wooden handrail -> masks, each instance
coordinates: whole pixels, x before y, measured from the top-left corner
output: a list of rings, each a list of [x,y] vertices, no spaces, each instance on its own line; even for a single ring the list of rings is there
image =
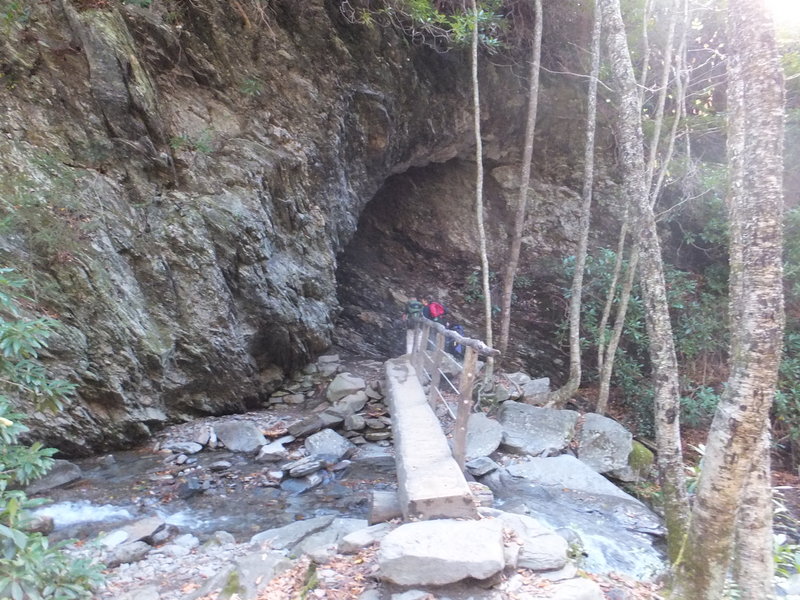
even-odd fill
[[[433,330],[449,338],[453,339],[456,344],[461,344],[473,348],[480,356],[498,356],[502,353],[498,350],[490,347],[480,340],[472,338],[465,337],[452,330],[448,329],[442,324],[423,317],[416,316],[411,318],[412,323],[423,325],[427,325]]]

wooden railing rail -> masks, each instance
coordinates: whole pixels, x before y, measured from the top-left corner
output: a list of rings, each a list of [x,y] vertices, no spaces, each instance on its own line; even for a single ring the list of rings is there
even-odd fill
[[[411,360],[421,384],[430,383],[428,402],[435,408],[437,394],[455,420],[453,436],[453,455],[460,468],[464,471],[467,426],[472,407],[472,394],[477,372],[479,356],[494,357],[501,355],[499,351],[488,346],[480,340],[463,336],[441,324],[422,317],[413,317],[411,321],[415,327],[414,343]],[[455,416],[439,389],[443,378],[459,399]],[[462,345],[464,349],[463,363],[457,361],[455,357],[445,351],[445,343],[448,338],[456,345]],[[448,377],[454,370],[459,377],[457,385]],[[445,361],[449,361],[450,367],[444,368]]]

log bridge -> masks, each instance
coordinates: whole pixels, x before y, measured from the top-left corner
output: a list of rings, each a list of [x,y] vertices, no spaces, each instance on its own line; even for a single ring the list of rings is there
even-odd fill
[[[500,353],[478,340],[465,337],[423,317],[413,318],[415,331],[413,352],[386,362],[386,397],[390,408],[395,445],[399,509],[404,519],[477,518],[477,507],[464,475],[467,425],[472,406],[472,393],[480,356],[493,357]],[[435,411],[437,401],[442,401],[453,414],[439,388],[443,381],[452,388],[458,399],[452,450]],[[463,364],[444,351],[446,338],[465,348]],[[373,499],[373,509],[382,502],[376,495]],[[423,387],[430,384],[427,397]]]

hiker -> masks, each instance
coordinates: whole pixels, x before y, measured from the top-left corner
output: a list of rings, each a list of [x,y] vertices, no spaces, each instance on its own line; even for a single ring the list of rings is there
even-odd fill
[[[414,335],[416,328],[413,318],[423,316],[423,312],[425,308],[425,304],[418,300],[416,296],[412,296],[406,303],[405,310],[402,316],[402,320],[406,321],[406,353],[409,354],[413,351],[414,345]]]
[[[445,351],[454,356],[460,358],[464,358],[464,347],[462,343],[457,343],[454,339],[447,337],[445,344]],[[453,324],[448,326],[448,328],[462,336],[464,336],[464,329],[462,325],[458,324]]]
[[[423,312],[423,316],[435,322],[444,324],[446,323],[445,316],[447,312],[445,308],[441,303],[434,301],[428,301],[426,298],[423,302],[424,306]]]

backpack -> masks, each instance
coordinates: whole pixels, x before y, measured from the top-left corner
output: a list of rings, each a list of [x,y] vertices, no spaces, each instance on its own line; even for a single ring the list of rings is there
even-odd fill
[[[421,316],[423,311],[424,306],[421,301],[413,300],[407,303],[406,308],[406,314],[411,317],[417,316]]]
[[[463,358],[464,354],[464,349],[463,344],[454,342],[456,341],[448,337],[446,344],[445,350],[449,353],[455,356]],[[454,324],[449,328],[453,331],[457,333],[462,336],[464,335],[464,329],[462,325],[458,324]]]
[[[444,315],[446,310],[440,303],[436,302],[431,302],[428,306],[428,311],[431,319],[435,320]]]

